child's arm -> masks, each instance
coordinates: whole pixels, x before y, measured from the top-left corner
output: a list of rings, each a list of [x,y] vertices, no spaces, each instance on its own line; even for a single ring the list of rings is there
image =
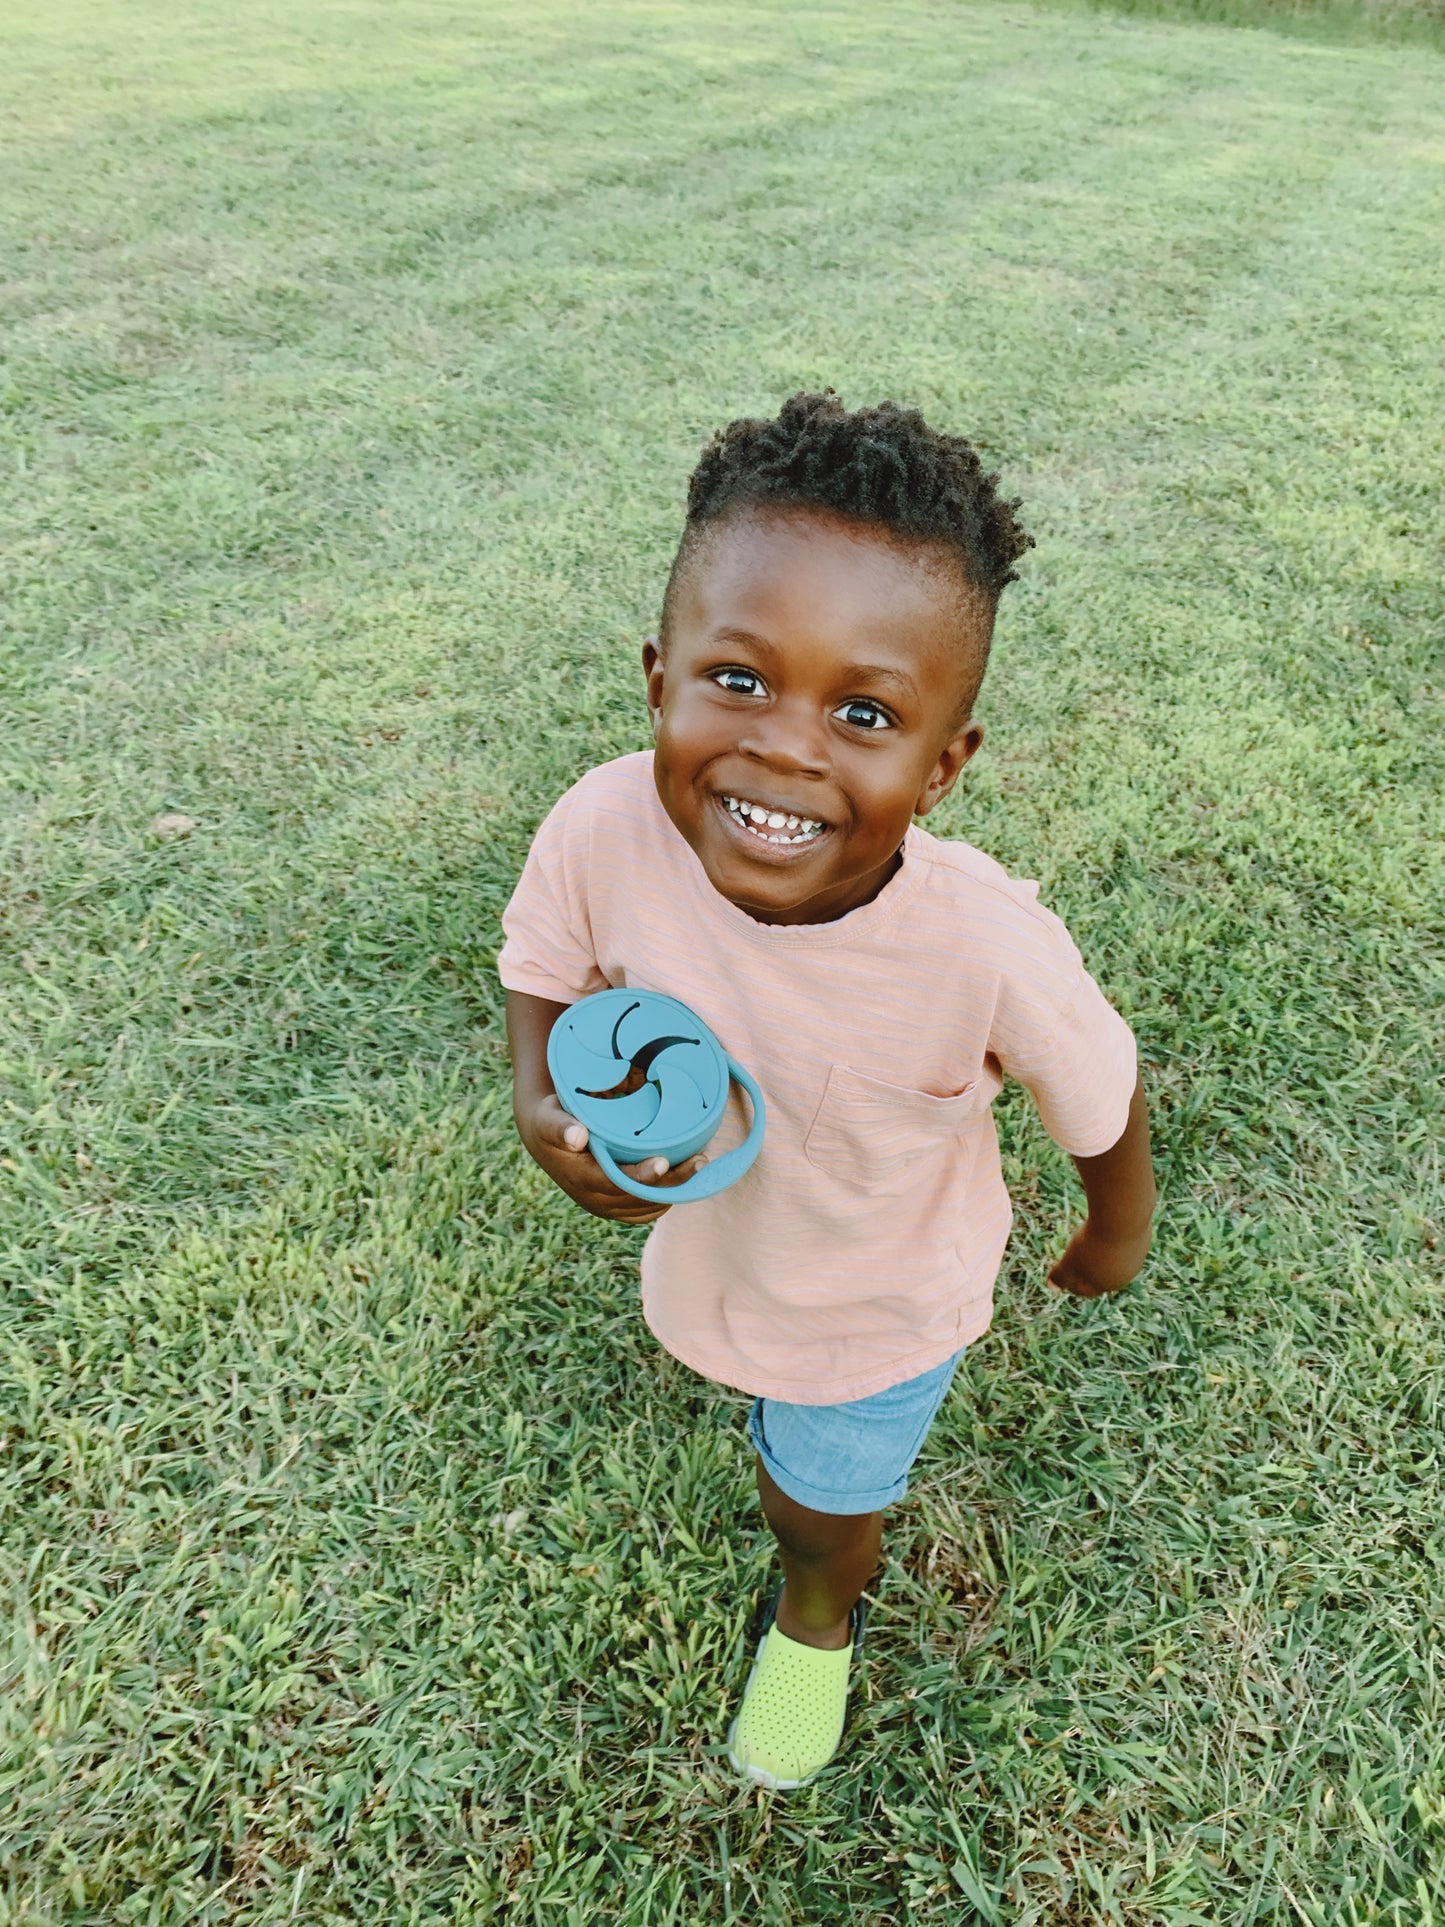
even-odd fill
[[[1074,1159],[1089,1205],[1086,1220],[1050,1274],[1049,1284],[1084,1299],[1119,1291],[1139,1273],[1150,1249],[1157,1192],[1152,1168],[1146,1103],[1141,1079],[1136,1085],[1123,1134],[1108,1152]]]
[[[665,1200],[652,1205],[629,1195],[611,1183],[588,1150],[588,1129],[564,1109],[555,1093],[547,1062],[547,1044],[553,1025],[569,1006],[509,989],[506,999],[507,1027],[513,1068],[514,1114],[519,1134],[530,1155],[565,1193],[594,1216],[632,1224],[651,1222],[670,1207]],[[707,1159],[700,1155],[669,1171],[665,1160],[653,1159],[624,1169],[644,1183],[672,1185],[683,1181]]]

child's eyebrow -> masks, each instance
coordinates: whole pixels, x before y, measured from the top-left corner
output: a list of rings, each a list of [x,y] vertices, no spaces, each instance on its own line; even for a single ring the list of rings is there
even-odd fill
[[[724,624],[710,633],[708,640],[710,646],[715,647],[726,644],[743,644],[764,655],[776,657],[779,652],[776,646],[765,638],[744,629]]]
[[[843,680],[849,683],[881,683],[907,695],[916,696],[917,687],[912,678],[902,671],[881,665],[860,664],[851,666],[844,673]]]

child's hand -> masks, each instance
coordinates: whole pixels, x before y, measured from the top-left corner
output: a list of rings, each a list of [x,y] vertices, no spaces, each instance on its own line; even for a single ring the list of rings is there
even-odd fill
[[[519,1128],[528,1152],[568,1196],[593,1215],[620,1223],[643,1224],[659,1218],[670,1206],[664,1197],[654,1204],[633,1197],[613,1184],[589,1151],[587,1127],[565,1110],[554,1094],[539,1097],[525,1118],[519,1116]],[[708,1160],[700,1154],[671,1170],[661,1158],[652,1158],[639,1165],[622,1167],[629,1175],[645,1183],[669,1187],[681,1183]]]
[[[1048,1282],[1054,1288],[1086,1300],[1116,1292],[1126,1287],[1141,1270],[1150,1248],[1151,1236],[1149,1226],[1131,1236],[1109,1238],[1101,1235],[1086,1220],[1050,1273]]]
[[[1049,1275],[1050,1286],[1086,1300],[1118,1291],[1126,1287],[1141,1270],[1150,1249],[1157,1194],[1152,1168],[1146,1103],[1142,1082],[1137,1082],[1122,1135],[1107,1152],[1073,1158],[1087,1197],[1089,1216]]]

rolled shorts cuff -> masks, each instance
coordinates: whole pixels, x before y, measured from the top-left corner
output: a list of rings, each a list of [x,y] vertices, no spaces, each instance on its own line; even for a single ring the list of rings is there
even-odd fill
[[[869,1490],[842,1491],[816,1487],[798,1477],[773,1454],[762,1432],[757,1401],[751,1410],[748,1422],[749,1437],[776,1486],[797,1503],[817,1512],[842,1516],[880,1511],[907,1495],[908,1481],[906,1474],[887,1486]]]
[[[846,1517],[880,1511],[906,1496],[910,1471],[952,1381],[962,1351],[932,1370],[870,1398],[829,1407],[802,1407],[768,1399],[757,1399],[749,1414],[747,1433],[775,1485],[792,1500],[816,1512]],[[849,1472],[848,1482],[820,1483],[819,1477],[837,1469]]]

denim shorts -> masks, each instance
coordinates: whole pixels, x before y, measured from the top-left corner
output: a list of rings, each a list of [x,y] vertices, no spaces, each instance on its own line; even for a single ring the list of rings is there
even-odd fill
[[[930,1371],[866,1398],[828,1406],[795,1405],[767,1398],[757,1399],[749,1417],[748,1434],[775,1484],[797,1503],[825,1514],[852,1515],[877,1511],[905,1496],[909,1473],[951,1384],[962,1351]]]

